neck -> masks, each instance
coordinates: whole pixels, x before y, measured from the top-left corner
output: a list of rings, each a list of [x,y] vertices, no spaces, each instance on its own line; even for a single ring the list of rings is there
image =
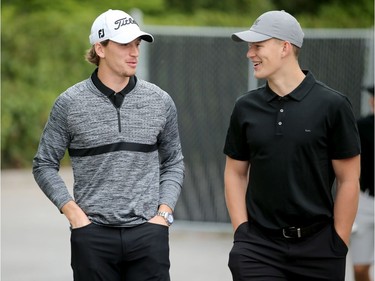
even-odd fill
[[[306,76],[299,67],[298,68],[294,68],[294,71],[287,70],[276,77],[268,79],[268,84],[271,89],[278,95],[281,96],[285,96],[292,92],[295,89],[301,84],[305,77]]]

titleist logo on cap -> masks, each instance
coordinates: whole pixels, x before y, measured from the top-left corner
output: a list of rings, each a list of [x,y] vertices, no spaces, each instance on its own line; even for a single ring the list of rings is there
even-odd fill
[[[132,18],[124,17],[126,18],[123,18],[119,19],[114,22],[115,26],[115,28],[113,29],[118,30],[120,27],[125,26],[131,24],[136,24],[138,26],[137,22]]]

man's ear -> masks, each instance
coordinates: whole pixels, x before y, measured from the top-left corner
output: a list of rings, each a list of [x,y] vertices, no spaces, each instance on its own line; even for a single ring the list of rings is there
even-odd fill
[[[283,46],[282,53],[283,57],[284,57],[289,54],[292,53],[293,53],[293,46],[290,42],[286,41],[284,41],[282,42]]]
[[[100,43],[95,43],[94,47],[95,49],[96,54],[101,58],[104,58],[105,54],[105,47]]]

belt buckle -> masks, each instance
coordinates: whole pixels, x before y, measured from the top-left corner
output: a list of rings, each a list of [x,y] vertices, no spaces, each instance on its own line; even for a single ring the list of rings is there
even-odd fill
[[[293,238],[300,238],[302,237],[301,232],[301,228],[291,227],[287,228],[288,229],[284,228],[282,229],[282,233],[285,239],[286,238],[288,239]],[[287,235],[286,230],[296,231],[297,233],[297,237],[295,237]]]

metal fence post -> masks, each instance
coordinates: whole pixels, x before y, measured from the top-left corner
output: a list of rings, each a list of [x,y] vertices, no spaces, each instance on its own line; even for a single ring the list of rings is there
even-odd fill
[[[137,69],[137,77],[138,77],[144,80],[149,80],[149,69],[148,65],[149,59],[149,51],[148,49],[149,47],[147,42],[142,42],[140,46],[140,54],[139,61]],[[141,10],[137,9],[132,9],[130,12],[131,16],[133,17],[140,27],[142,31],[143,29],[143,14]]]

